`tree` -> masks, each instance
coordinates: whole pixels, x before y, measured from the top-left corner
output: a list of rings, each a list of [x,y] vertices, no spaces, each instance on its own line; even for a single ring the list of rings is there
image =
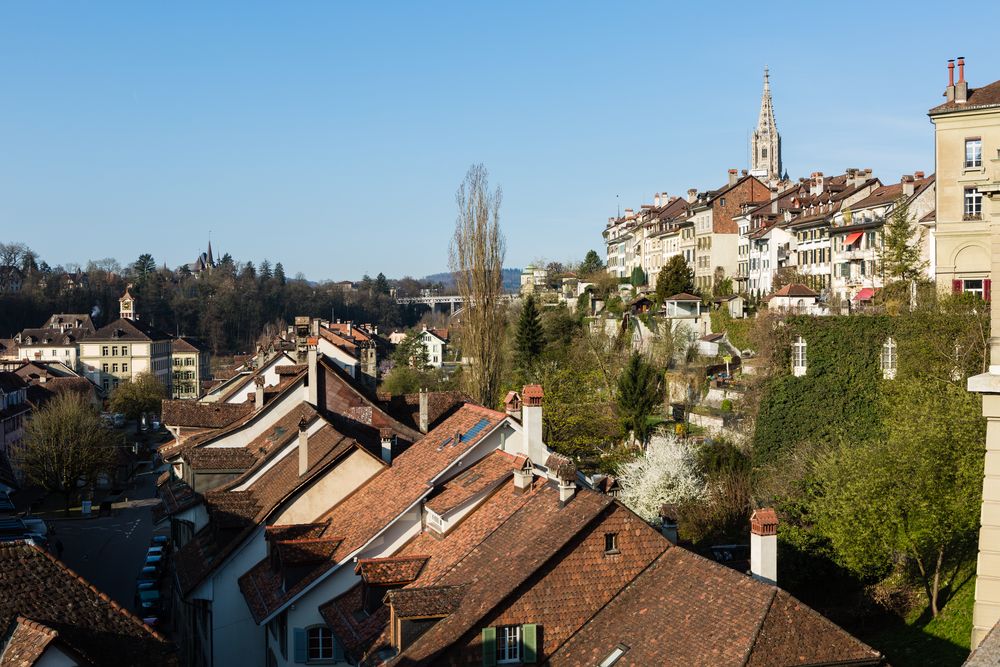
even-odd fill
[[[646,275],[642,268],[637,266],[633,268],[630,279],[631,285],[636,288],[646,285],[647,281]]]
[[[133,265],[133,270],[136,276],[140,281],[144,281],[149,275],[155,273],[156,269],[155,261],[152,255],[148,253],[145,253],[140,256]]]
[[[595,250],[589,250],[579,268],[579,273],[581,278],[585,278],[604,269],[604,263],[598,254]]]
[[[893,564],[903,558],[912,564],[925,591],[930,612],[935,617],[942,605],[941,590],[949,590],[962,566],[974,558],[983,470],[982,444],[986,436],[978,397],[957,383],[910,377],[892,381],[884,401],[888,437],[859,444],[843,443],[821,459],[816,468],[817,488],[812,501],[817,528],[829,539],[840,563],[864,579],[875,580],[887,576]]]
[[[123,380],[112,393],[109,402],[109,406],[112,411],[124,414],[126,418],[138,421],[144,413],[159,413],[161,402],[166,396],[165,387],[152,373],[143,373],[136,376],[134,380]]]
[[[430,367],[427,347],[423,344],[421,332],[412,331],[407,333],[403,340],[398,344],[393,352],[393,361],[397,367],[406,366],[423,371]]]
[[[642,518],[651,523],[658,521],[663,504],[679,504],[703,498],[706,492],[705,485],[698,473],[697,452],[674,436],[658,435],[653,438],[644,454],[620,466],[618,473],[618,481],[622,488],[620,500]]]
[[[93,484],[100,474],[112,471],[117,459],[111,434],[102,423],[97,412],[90,407],[81,395],[71,392],[62,392],[37,411],[26,427],[23,447],[15,450],[15,461],[29,480],[49,491],[63,494],[67,515],[71,499],[76,492],[80,481]]]
[[[905,198],[900,198],[895,204],[889,219],[885,224],[883,230],[883,245],[879,252],[879,258],[885,276],[890,280],[910,281],[922,278],[928,263],[922,259],[921,250],[925,234],[925,228],[911,226],[909,206]]]
[[[679,293],[692,293],[694,289],[694,274],[682,255],[673,255],[661,269],[657,277],[655,292],[657,301],[661,303],[668,298]]]
[[[516,341],[515,348],[518,366],[522,369],[526,369],[532,365],[543,351],[545,344],[545,337],[540,316],[536,307],[533,295],[529,294],[524,300],[521,310],[516,333]]]
[[[450,249],[450,266],[460,295],[464,298],[466,305],[462,318],[462,343],[464,356],[470,360],[463,374],[467,391],[476,402],[489,406],[495,405],[498,397],[502,364],[504,309],[501,299],[503,292],[503,262],[505,254],[505,242],[499,226],[499,210],[502,197],[500,188],[490,191],[487,170],[481,163],[471,166],[455,197],[459,212]]]
[[[388,281],[384,273],[380,273],[376,277],[374,284],[374,293],[388,295],[390,293],[390,289]]]
[[[617,382],[617,400],[622,427],[627,437],[630,433],[641,444],[647,443],[652,431],[649,420],[662,400],[663,384],[655,368],[638,352],[632,352]]]
[[[286,279],[285,272],[283,266],[281,262],[277,262],[274,267],[274,278],[278,285],[283,286],[286,284]]]
[[[259,265],[258,275],[262,281],[266,281],[271,279],[273,274],[271,266],[269,261],[265,258]]]
[[[713,292],[713,296],[719,297],[726,296],[730,296],[734,293],[732,280],[727,277],[719,281],[714,285]]]

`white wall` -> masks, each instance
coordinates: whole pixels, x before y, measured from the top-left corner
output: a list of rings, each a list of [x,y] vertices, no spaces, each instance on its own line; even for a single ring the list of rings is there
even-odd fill
[[[279,399],[273,400],[260,412],[254,420],[225,436],[206,445],[206,447],[245,447],[257,437],[270,430],[276,422],[305,400],[305,387],[301,386],[293,389]]]

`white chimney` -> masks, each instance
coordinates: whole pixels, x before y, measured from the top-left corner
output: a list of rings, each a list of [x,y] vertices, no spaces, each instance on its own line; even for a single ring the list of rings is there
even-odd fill
[[[902,192],[903,196],[908,197],[912,197],[914,190],[914,177],[910,175],[904,175],[901,179]]]
[[[309,468],[308,436],[307,429],[307,422],[304,417],[299,421],[298,442],[299,477],[304,476]]]
[[[577,472],[575,464],[567,457],[559,454],[550,454],[545,462],[548,469],[550,478],[555,478],[557,481],[560,505],[565,505],[574,495],[576,491],[576,478]]]
[[[736,184],[739,180],[738,173],[738,169],[728,169],[728,184],[731,186]]]
[[[524,462],[519,469],[514,472],[513,479],[516,493],[521,494],[530,489],[533,479],[533,465],[529,457],[525,457]]]
[[[760,508],[753,511],[751,518],[751,574],[755,579],[771,585],[776,585],[777,579],[777,532],[778,520],[774,508]]]
[[[543,443],[542,434],[543,421],[542,416],[542,407],[543,391],[541,385],[525,385],[521,393],[522,407],[522,435],[523,439],[521,453],[532,458],[541,459],[546,451]]]
[[[697,189],[687,189],[687,201],[690,203],[694,203],[697,197]]]
[[[560,480],[558,484],[559,500],[561,505],[565,505],[573,496],[575,494],[576,488],[575,482],[571,480]]]
[[[419,429],[421,433],[427,433],[429,429],[429,399],[427,389],[421,389],[419,393]]]
[[[381,452],[381,457],[384,462],[391,465],[392,459],[393,442],[395,438],[394,433],[391,428],[380,428]]]
[[[254,378],[255,388],[255,410],[260,411],[264,405],[264,386],[265,378],[259,375]]]
[[[314,407],[318,405],[318,356],[317,347],[318,339],[310,337],[308,341],[308,349],[307,354],[308,366],[307,389],[307,402]]]

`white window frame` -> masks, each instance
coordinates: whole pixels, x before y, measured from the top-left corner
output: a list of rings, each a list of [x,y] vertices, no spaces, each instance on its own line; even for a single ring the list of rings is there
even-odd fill
[[[792,370],[795,377],[805,376],[807,371],[807,343],[802,336],[797,336],[795,340],[792,344]]]
[[[982,217],[982,195],[977,188],[968,188],[964,190],[963,203],[963,216],[967,218],[977,219]]]
[[[971,138],[965,140],[965,154],[964,167],[968,169],[982,167],[982,138]]]
[[[896,377],[898,362],[898,350],[896,342],[891,336],[882,344],[881,361],[882,374],[884,379],[893,379]]]
[[[317,625],[306,628],[306,650],[307,662],[330,662],[334,660],[336,640],[331,630],[327,627],[321,625]],[[314,633],[316,637],[317,644],[314,648]]]
[[[496,660],[497,664],[515,664],[520,662],[521,658],[521,625],[497,626],[496,639]]]

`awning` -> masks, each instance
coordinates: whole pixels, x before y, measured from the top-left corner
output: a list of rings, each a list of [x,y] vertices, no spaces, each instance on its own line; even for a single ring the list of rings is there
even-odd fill
[[[862,288],[854,298],[854,301],[868,301],[872,299],[874,295],[875,291],[873,288]]]
[[[844,241],[845,247],[853,244],[859,240],[863,235],[864,232],[855,232],[848,235],[847,236]]]

